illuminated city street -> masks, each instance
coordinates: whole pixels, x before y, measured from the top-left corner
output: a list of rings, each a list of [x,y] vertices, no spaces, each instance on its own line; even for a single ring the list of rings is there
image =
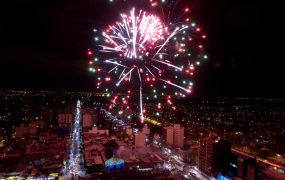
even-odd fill
[[[253,1],[204,0],[200,1],[180,0],[98,0],[70,1],[30,0],[28,1],[2,1],[1,6],[0,91],[0,180],[90,180],[265,180],[285,180],[285,93],[284,79],[285,75],[282,51],[282,2],[261,1],[257,3]]]
[[[84,165],[84,161],[82,153],[82,137],[81,135],[82,131],[81,122],[82,118],[81,113],[81,102],[79,101],[77,101],[75,116],[72,133],[71,133],[69,157],[68,161],[67,161],[63,170],[63,173],[68,176],[79,176],[81,177],[85,175]]]
[[[160,147],[160,152],[162,156],[167,158],[169,160],[165,161],[164,168],[165,168],[171,171],[176,176],[182,176],[187,179],[215,179],[209,177],[200,171],[196,166],[192,166],[186,163],[182,162],[182,159],[174,153],[173,152],[171,149],[164,147],[161,144]]]

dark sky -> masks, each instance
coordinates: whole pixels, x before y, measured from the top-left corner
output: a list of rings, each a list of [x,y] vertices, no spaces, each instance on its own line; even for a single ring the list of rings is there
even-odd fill
[[[96,90],[94,76],[88,73],[87,66],[86,50],[95,46],[92,29],[97,27],[101,27],[107,24],[109,19],[118,15],[120,7],[109,4],[107,0],[8,0],[0,2],[0,88],[63,90],[84,90],[91,91]],[[209,61],[202,66],[196,71],[196,75],[193,96],[267,97],[285,98],[284,77],[284,62],[281,37],[284,32],[278,27],[283,22],[277,20],[279,12],[278,5],[271,2],[257,2],[230,0],[190,0],[193,16],[206,32],[208,37],[206,46],[209,57]]]

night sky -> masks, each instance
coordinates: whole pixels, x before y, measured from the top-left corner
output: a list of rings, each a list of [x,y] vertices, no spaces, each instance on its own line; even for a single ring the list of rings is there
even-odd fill
[[[87,49],[95,47],[93,28],[104,27],[121,12],[120,9],[127,6],[112,5],[106,0],[9,0],[0,2],[0,89],[26,89],[96,91],[94,74],[89,74],[86,53]],[[278,5],[268,2],[256,2],[229,0],[191,0],[189,2],[193,16],[204,30],[208,37],[206,46],[209,60],[196,70],[196,75],[193,96],[204,97],[215,97],[219,96],[234,97],[262,97],[285,98],[284,77],[285,77],[283,51],[284,41],[281,40],[282,31],[278,26],[283,21],[277,21],[278,13]]]

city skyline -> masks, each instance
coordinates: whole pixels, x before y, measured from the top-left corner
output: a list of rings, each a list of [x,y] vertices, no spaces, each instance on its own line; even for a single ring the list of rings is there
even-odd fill
[[[108,98],[94,93],[79,92],[25,91],[0,91],[0,177],[12,177],[27,176],[34,178],[41,176],[50,177],[58,176],[63,177],[78,176],[90,179],[97,177],[105,178],[112,177],[119,179],[131,176],[130,180],[148,176],[162,176],[162,179],[180,179],[215,179],[220,177],[228,179],[234,177],[253,179],[268,178],[284,179],[285,146],[284,139],[285,132],[284,125],[284,100],[235,98],[194,98],[189,101],[183,101],[177,105],[176,111],[166,107],[159,115],[153,111],[155,104],[149,102],[146,106],[147,121],[143,125],[137,117],[139,112],[135,112],[130,119],[130,112],[124,112],[119,109],[109,109]]]
[[[128,179],[170,179],[174,180],[199,179],[219,180],[240,179],[256,180],[271,179],[285,179],[285,91],[283,80],[285,73],[283,69],[281,22],[277,3],[217,0],[47,0],[30,0],[26,1],[6,1],[1,3],[0,10],[0,179]]]

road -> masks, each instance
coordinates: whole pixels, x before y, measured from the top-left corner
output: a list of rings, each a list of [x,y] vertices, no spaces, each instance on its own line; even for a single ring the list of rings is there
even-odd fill
[[[81,103],[82,102],[78,101],[77,102],[75,113],[75,117],[73,127],[71,132],[70,139],[69,158],[65,164],[63,171],[63,175],[70,177],[81,177],[85,176],[84,161],[83,156],[81,151],[83,143],[82,140],[82,125],[81,120],[82,122],[81,107]]]
[[[212,177],[210,177],[201,172],[196,166],[193,166],[183,162],[181,158],[177,155],[170,149],[168,148],[162,147],[160,148],[161,152],[161,156],[162,155],[167,158],[167,161],[165,163],[165,168],[166,168],[172,171],[173,174],[180,176],[181,177],[177,179],[183,178],[186,179],[209,179],[215,179]]]

